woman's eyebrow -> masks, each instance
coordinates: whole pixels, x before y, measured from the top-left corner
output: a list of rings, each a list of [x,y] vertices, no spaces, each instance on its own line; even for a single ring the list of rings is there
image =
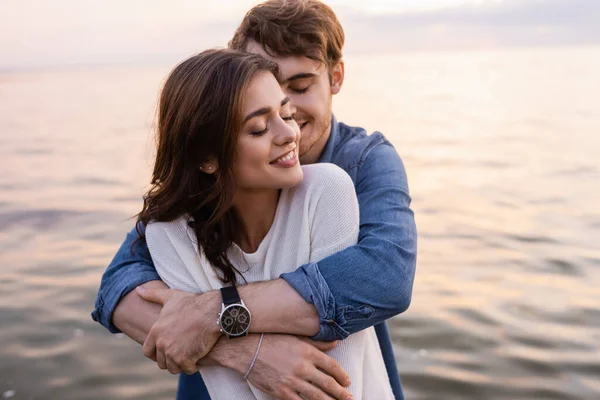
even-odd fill
[[[263,107],[259,109],[254,111],[249,114],[244,118],[243,123],[245,123],[249,120],[256,117],[267,114],[271,113],[273,111],[272,107]],[[283,106],[289,102],[290,101],[289,97],[285,97],[281,102],[281,106]]]
[[[245,117],[243,121],[243,123],[245,123],[249,120],[256,117],[267,114],[272,112],[272,107],[264,107],[252,112]]]

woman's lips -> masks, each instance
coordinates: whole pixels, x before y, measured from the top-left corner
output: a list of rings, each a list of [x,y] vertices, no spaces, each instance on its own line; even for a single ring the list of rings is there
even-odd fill
[[[281,157],[269,163],[274,166],[275,166],[288,168],[296,165],[298,161],[297,157],[296,150],[292,150]]]

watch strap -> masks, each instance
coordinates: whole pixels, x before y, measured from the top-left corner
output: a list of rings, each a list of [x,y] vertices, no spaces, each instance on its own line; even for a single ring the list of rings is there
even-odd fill
[[[236,287],[235,286],[231,286],[229,287],[224,287],[220,289],[222,295],[223,303],[226,307],[227,306],[232,304],[241,303],[241,300],[238,292]]]

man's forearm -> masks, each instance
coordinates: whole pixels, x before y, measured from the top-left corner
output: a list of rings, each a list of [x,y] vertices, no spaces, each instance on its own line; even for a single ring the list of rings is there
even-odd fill
[[[152,326],[157,320],[162,307],[161,305],[149,302],[141,298],[134,289],[120,300],[113,314],[113,324],[129,337],[142,345]],[[151,281],[142,285],[149,288],[168,288],[166,284],[161,281]]]
[[[275,279],[273,280],[249,284],[238,288],[241,297],[252,314],[251,332],[260,333],[281,333],[313,337],[319,332],[320,322],[316,309],[312,304],[308,303],[283,279]]]
[[[223,336],[218,341],[208,354],[197,363],[201,366],[212,366],[219,365],[223,367],[237,371],[244,375],[247,370],[255,353],[260,335],[258,334],[249,334],[248,336],[231,340]]]
[[[314,306],[308,303],[288,284],[282,279],[255,283],[239,287],[240,296],[252,313],[251,332],[285,333],[303,336],[312,336],[319,332],[319,317]],[[160,305],[143,300],[135,290],[125,296],[118,304],[113,315],[113,322],[121,331],[142,345],[151,327],[157,320],[161,309]],[[162,281],[152,281],[142,285],[148,288],[168,288]],[[195,297],[197,302],[209,301],[213,302],[220,301],[220,296],[200,296]],[[217,315],[198,315],[197,318],[205,318],[210,322],[217,320]]]

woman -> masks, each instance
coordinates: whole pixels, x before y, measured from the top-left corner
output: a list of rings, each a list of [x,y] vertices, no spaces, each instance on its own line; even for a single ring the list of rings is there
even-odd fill
[[[275,64],[259,56],[226,50],[208,50],[183,62],[172,71],[164,86],[160,100],[158,122],[158,147],[152,181],[139,220],[147,224],[146,240],[158,274],[170,287],[192,292],[203,292],[233,285],[272,279],[305,263],[317,261],[356,243],[358,235],[358,206],[352,182],[344,171],[330,163],[300,167],[298,160],[299,129],[292,117],[292,110],[277,81],[278,70]],[[348,337],[328,354],[339,362],[351,378],[352,384],[348,389],[356,399],[394,399],[373,327]],[[213,399],[265,399],[269,397],[252,386],[238,373],[223,367],[201,367],[200,372]]]

